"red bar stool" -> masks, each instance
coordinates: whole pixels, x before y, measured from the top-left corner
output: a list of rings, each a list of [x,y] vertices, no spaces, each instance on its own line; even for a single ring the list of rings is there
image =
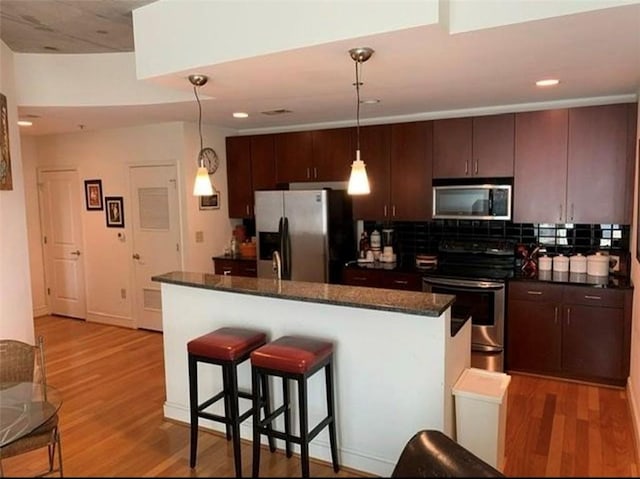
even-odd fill
[[[328,426],[333,468],[335,472],[339,472],[339,467],[337,455],[333,383],[333,343],[326,341],[312,338],[292,336],[284,336],[254,350],[251,354],[252,386],[254,393],[260,390],[260,383],[267,384],[267,376],[274,376],[282,378],[283,404],[270,414],[265,413],[265,419],[260,419],[258,411],[263,406],[267,394],[253,394],[253,477],[258,477],[260,461],[260,443],[261,435],[266,435],[270,440],[277,438],[285,441],[287,458],[292,456],[291,443],[299,444],[301,452],[302,477],[309,477],[309,442],[324,428]],[[307,400],[307,379],[323,367],[325,371],[327,411],[327,416],[309,431]],[[298,396],[300,423],[300,436],[294,436],[291,431],[289,380],[296,380],[298,387]],[[285,433],[272,429],[271,422],[284,412]]]
[[[199,417],[225,424],[227,441],[233,439],[233,446],[236,477],[242,477],[240,437],[240,423],[253,414],[252,407],[243,413],[239,414],[239,398],[252,399],[254,394],[238,390],[237,366],[248,359],[252,351],[266,343],[266,333],[249,329],[224,327],[187,342],[189,377],[190,414],[190,467],[194,468],[196,464]],[[222,367],[223,390],[201,403],[198,397],[198,362],[218,365]],[[224,400],[225,415],[223,416],[204,411],[220,399]],[[270,415],[268,396],[268,385],[265,380],[262,389],[266,397],[261,397],[260,405],[263,409],[266,417]],[[271,451],[275,451],[275,441],[271,439],[269,443]],[[255,414],[259,417],[259,411]]]

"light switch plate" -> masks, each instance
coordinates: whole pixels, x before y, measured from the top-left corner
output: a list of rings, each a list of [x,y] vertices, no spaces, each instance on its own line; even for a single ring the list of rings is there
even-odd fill
[[[195,237],[196,243],[202,243],[203,241],[203,231],[196,231]]]

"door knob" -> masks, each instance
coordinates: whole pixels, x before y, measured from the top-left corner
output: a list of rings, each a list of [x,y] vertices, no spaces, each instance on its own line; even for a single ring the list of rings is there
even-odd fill
[[[140,259],[140,255],[136,253],[135,252],[132,256],[133,259],[138,260]]]
[[[80,256],[81,252],[78,250],[72,252],[69,254],[76,256]]]

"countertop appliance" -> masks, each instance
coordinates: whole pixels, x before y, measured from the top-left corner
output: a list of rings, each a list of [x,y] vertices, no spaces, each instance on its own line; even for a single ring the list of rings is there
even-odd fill
[[[436,268],[425,272],[423,279],[423,290],[429,292],[456,295],[456,300],[452,307],[452,319],[470,314],[472,325],[472,343],[471,366],[496,371],[504,371],[504,325],[506,305],[505,296],[506,280],[514,275],[515,242],[507,240],[442,240],[438,248],[438,263]]]
[[[512,186],[508,180],[481,180],[483,181],[453,180],[433,180],[433,219],[459,219],[510,220],[512,207]]]
[[[345,190],[315,189],[313,190],[275,190],[255,192],[255,213],[257,244],[257,276],[265,278],[278,278],[313,282],[338,283],[342,265],[354,256],[355,247],[351,200]]]

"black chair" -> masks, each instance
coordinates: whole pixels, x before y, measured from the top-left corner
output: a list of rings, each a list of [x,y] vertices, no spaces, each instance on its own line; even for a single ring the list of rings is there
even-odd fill
[[[438,430],[422,430],[415,434],[408,442],[403,450],[391,476],[393,477],[505,477],[502,473]]]

